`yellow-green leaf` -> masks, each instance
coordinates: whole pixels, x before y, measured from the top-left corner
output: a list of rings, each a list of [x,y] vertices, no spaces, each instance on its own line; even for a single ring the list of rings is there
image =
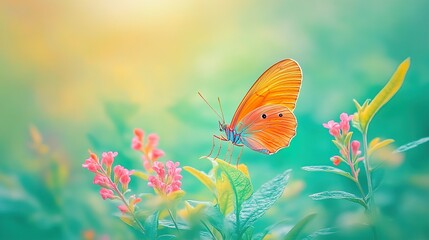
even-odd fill
[[[198,180],[206,186],[210,191],[214,193],[216,190],[216,185],[214,181],[206,174],[192,167],[188,166],[184,166],[183,168],[188,172],[198,179]]]
[[[145,173],[141,171],[135,170],[134,170],[132,174],[132,175],[140,178],[144,180],[148,180],[148,175]]]
[[[369,123],[372,119],[378,110],[392,98],[401,87],[406,74],[410,64],[410,58],[405,59],[398,67],[395,72],[392,76],[389,81],[379,93],[375,97],[367,106],[365,103],[359,107],[357,105],[358,111],[358,118],[361,126],[361,130],[366,132],[368,127]]]
[[[392,139],[388,139],[381,141],[380,142],[380,138],[376,138],[372,140],[369,145],[368,155],[370,155],[376,151],[394,142],[394,140]]]
[[[225,174],[226,173],[221,173],[217,178],[216,184],[217,194],[217,199],[220,211],[225,216],[233,211],[234,207],[234,192],[230,183],[228,179]]]

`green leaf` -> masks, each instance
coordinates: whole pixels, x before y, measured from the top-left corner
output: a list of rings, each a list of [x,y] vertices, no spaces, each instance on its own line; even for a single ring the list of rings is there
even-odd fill
[[[128,225],[138,230],[141,230],[136,224],[134,220],[131,216],[122,214],[123,215],[119,216],[120,220],[127,224]]]
[[[372,140],[369,145],[368,155],[371,155],[376,151],[394,142],[394,140],[392,139],[386,139],[382,141],[380,141],[380,138],[376,138]]]
[[[184,166],[183,168],[188,172],[198,179],[198,180],[206,186],[210,191],[214,193],[216,189],[216,186],[214,182],[210,177],[210,176],[201,171],[189,166]]]
[[[330,166],[306,166],[301,168],[306,171],[319,172],[328,172],[340,175],[345,177],[353,181],[354,182],[356,182],[356,180],[352,177],[350,173],[344,171],[338,168]]]
[[[216,206],[207,206],[204,213],[207,219],[211,226],[212,226],[222,234],[224,234],[225,231],[224,226],[224,216],[221,212],[218,205],[214,205]]]
[[[420,139],[406,144],[401,146],[394,151],[398,153],[400,152],[404,152],[414,148],[428,141],[429,141],[429,137],[425,137]]]
[[[165,219],[158,221],[159,225],[163,226],[167,228],[174,229],[176,229],[176,227],[173,221]],[[176,223],[179,229],[182,230],[188,230],[191,228],[186,224],[188,223],[181,221],[177,221],[176,219]]]
[[[332,140],[332,141],[336,146],[340,151],[343,147],[341,143],[340,143],[336,140]]]
[[[348,132],[345,137],[344,143],[346,144],[350,143],[353,133],[354,132]]]
[[[309,222],[313,220],[313,219],[316,215],[317,214],[313,213],[306,216],[297,223],[288,233],[285,237],[284,240],[291,240],[298,239],[298,237],[301,232]]]
[[[157,239],[158,227],[159,211],[156,211],[145,220],[144,224],[144,228],[146,231],[146,237],[149,239]]]
[[[321,236],[325,236],[334,234],[338,232],[338,228],[324,228],[316,231],[309,235],[305,238],[302,240],[307,240],[320,239]]]
[[[354,194],[342,191],[323,191],[325,192],[321,192],[314,194],[310,195],[310,199],[311,198],[314,200],[320,200],[333,199],[337,199],[341,200],[342,199],[347,200],[352,202],[357,203],[361,205],[366,208],[367,208],[366,202],[361,198],[359,198],[356,196]]]
[[[223,215],[225,216],[230,213],[234,210],[235,200],[234,190],[233,189],[230,182],[227,177],[225,173],[221,172],[219,177],[218,175],[216,182],[217,202],[219,206],[219,208]]]
[[[356,104],[358,111],[358,117],[361,128],[363,132],[367,132],[368,125],[378,110],[390,100],[396,93],[402,85],[404,79],[409,67],[410,63],[410,58],[407,58],[399,65],[395,72],[392,76],[389,81],[379,93],[375,97],[368,105],[359,106],[359,104]]]
[[[287,185],[291,170],[287,170],[261,186],[251,197],[242,204],[239,219],[238,228],[239,236],[243,233],[259,219],[276,201],[282,194],[286,185]]]
[[[147,174],[143,172],[138,170],[134,170],[132,174],[132,175],[142,179],[144,180],[148,180],[148,176]]]
[[[239,170],[234,166],[223,161],[218,159],[217,161],[219,165],[219,169],[218,174],[216,174],[218,178],[221,178],[223,172],[231,185],[235,198],[235,208],[239,208],[244,201],[250,197],[253,192],[253,188],[249,177]]]
[[[160,235],[157,239],[158,240],[166,240],[174,239],[178,238],[174,235],[170,234],[162,234],[164,235]]]

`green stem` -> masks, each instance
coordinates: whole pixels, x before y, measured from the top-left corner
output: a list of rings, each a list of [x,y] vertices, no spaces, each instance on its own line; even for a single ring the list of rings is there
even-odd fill
[[[369,210],[371,212],[373,212],[374,203],[373,194],[373,188],[372,183],[371,170],[369,161],[368,152],[367,135],[365,131],[362,135],[363,135],[364,155],[364,165],[367,179],[368,193],[367,200],[368,198]]]
[[[101,171],[104,175],[104,176],[108,178],[109,181],[111,186],[113,186],[113,191],[118,195],[121,200],[125,205],[127,207],[128,211],[132,216],[134,221],[138,226],[141,230],[143,234],[145,231],[144,227],[141,224],[136,217],[134,213],[126,200],[124,196],[112,179],[110,178],[110,174],[108,174],[104,168],[102,168],[101,164],[99,164]]]
[[[369,160],[368,151],[367,132],[365,131],[363,132],[362,133],[363,140],[364,154],[364,165],[367,179],[368,195],[367,197],[368,211],[370,218],[370,224],[374,239],[377,239],[377,234],[374,222],[376,219],[376,212],[374,208],[375,207],[374,200],[373,189],[371,173],[371,169]]]
[[[209,232],[213,238],[215,240],[216,240],[216,238],[212,231],[211,230],[203,220],[201,220],[201,222],[204,226]]]
[[[180,233],[179,227],[178,226],[176,222],[170,209],[168,207],[167,209],[172,220],[178,233]]]

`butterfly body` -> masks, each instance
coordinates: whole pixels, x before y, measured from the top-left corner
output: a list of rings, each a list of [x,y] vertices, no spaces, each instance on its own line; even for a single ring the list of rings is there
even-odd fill
[[[298,63],[291,59],[285,59],[275,64],[269,68],[260,76],[249,90],[239,105],[229,125],[225,123],[222,116],[222,122],[219,122],[220,130],[225,135],[217,136],[213,136],[223,141],[230,141],[233,145],[246,146],[255,151],[267,154],[274,154],[279,150],[288,146],[291,140],[296,134],[297,121],[293,113],[300,90],[302,79],[302,74],[301,69]]]

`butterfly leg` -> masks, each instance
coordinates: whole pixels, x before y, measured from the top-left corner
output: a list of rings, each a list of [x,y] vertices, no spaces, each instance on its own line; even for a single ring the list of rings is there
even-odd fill
[[[214,135],[213,134],[212,141],[212,147],[208,155],[205,156],[205,158],[209,158],[213,152],[213,151],[215,147],[215,138],[218,136]]]
[[[232,146],[229,156],[229,161],[227,162],[231,163],[234,150],[234,148],[235,144],[232,144]]]
[[[214,158],[214,160],[216,160],[220,154],[222,147],[222,141],[219,141],[219,146],[217,154]]]
[[[243,151],[244,147],[244,145],[242,144],[240,145],[235,145],[241,147],[241,150],[237,158],[237,160],[236,165],[238,169],[238,167],[239,161]]]

